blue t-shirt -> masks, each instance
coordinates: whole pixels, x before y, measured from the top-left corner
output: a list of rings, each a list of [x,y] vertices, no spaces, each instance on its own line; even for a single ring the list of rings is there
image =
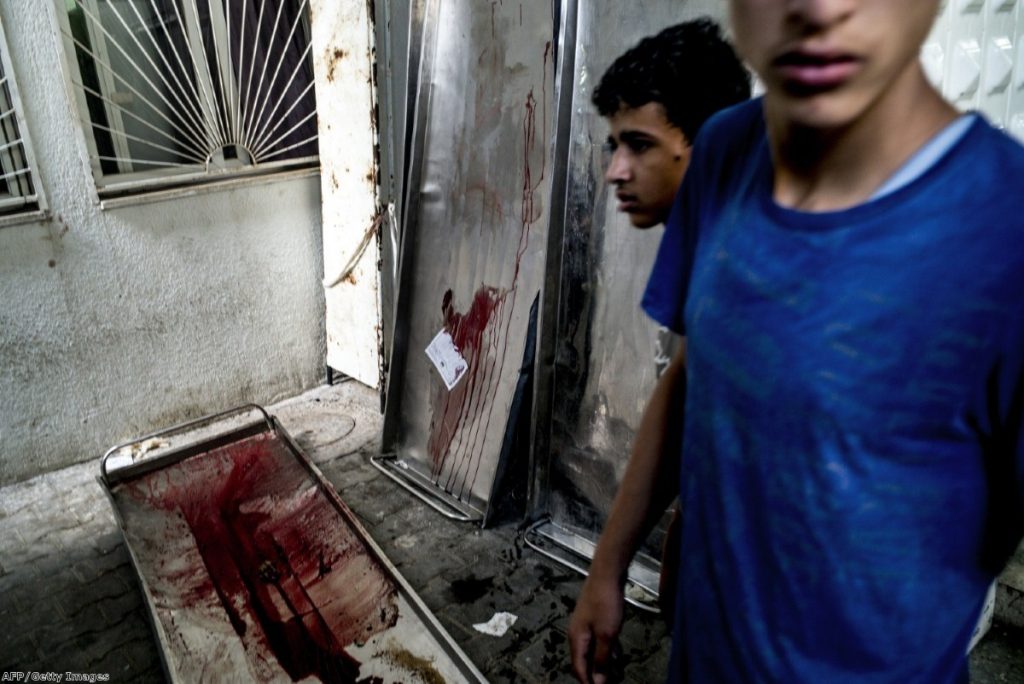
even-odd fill
[[[722,112],[704,126],[667,227],[642,305],[655,320],[687,336],[687,389],[681,485],[683,515],[678,602],[670,681],[719,682],[967,682],[966,648],[988,588],[1024,532],[1024,149],[978,117],[960,140],[919,178],[883,197],[838,212],[808,213],[782,208],[772,198],[772,168],[759,99]]]

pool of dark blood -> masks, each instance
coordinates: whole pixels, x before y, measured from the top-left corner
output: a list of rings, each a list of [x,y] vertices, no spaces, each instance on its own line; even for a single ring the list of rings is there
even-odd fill
[[[357,681],[360,663],[344,651],[349,645],[360,644],[397,623],[396,586],[353,529],[281,439],[268,431],[195,456],[114,487],[115,498],[132,501],[135,509],[166,517],[165,530],[171,534],[184,518],[202,562],[182,573],[179,558],[148,564],[157,573],[164,572],[161,595],[154,598],[160,619],[174,621],[174,614],[160,612],[160,603],[186,608],[219,600],[252,663],[276,662],[295,681],[314,675],[324,681]],[[168,598],[168,584],[180,594]],[[266,672],[266,667],[254,667],[251,672]]]

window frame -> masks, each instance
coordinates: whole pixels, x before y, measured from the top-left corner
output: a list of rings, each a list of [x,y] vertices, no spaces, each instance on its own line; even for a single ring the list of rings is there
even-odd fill
[[[117,200],[150,194],[162,196],[179,191],[190,193],[204,187],[236,186],[240,183],[295,177],[296,173],[303,175],[319,174],[319,154],[286,159],[244,163],[226,168],[217,168],[207,156],[207,163],[168,168],[128,168],[131,159],[121,110],[108,97],[117,91],[114,77],[109,70],[98,65],[97,59],[110,63],[108,40],[102,31],[94,28],[95,19],[86,20],[93,62],[110,137],[120,171],[115,173],[104,172],[85,90],[78,57],[78,44],[72,33],[69,14],[76,4],[98,18],[98,0],[56,0],[60,38],[63,45],[66,85],[71,95],[88,153],[87,161],[93,176],[97,201],[104,206],[120,204]],[[220,59],[230,59],[231,46],[226,45],[227,19],[222,2],[209,0],[212,33],[220,40],[195,50],[192,44],[182,58],[193,61],[195,86],[230,95],[229,108],[237,103],[240,89],[234,78],[235,64],[229,61],[224,69],[215,67],[211,61],[207,67],[208,52],[213,52]],[[196,16],[191,13],[189,0],[170,0],[182,4],[179,17],[186,30],[189,40],[197,41],[202,29]],[[295,32],[304,36],[307,46],[311,39],[310,0],[292,0],[301,12]],[[223,92],[210,81],[209,68],[233,78],[225,79]],[[315,74],[309,85],[314,92],[304,96],[313,99],[312,116],[316,121]],[[208,117],[209,107],[200,96],[194,104]],[[191,98],[190,94],[179,89],[177,94],[183,98]],[[306,142],[318,144],[318,133]],[[312,61],[311,51],[304,59]],[[161,78],[169,76],[165,70]]]
[[[4,175],[7,168],[23,166],[25,171],[16,173],[27,176],[31,189],[31,194],[0,193],[0,226],[17,223],[45,216],[47,207],[39,173],[37,159],[28,129],[27,120],[11,57],[5,26],[0,17],[0,67],[2,71],[0,78],[0,88],[6,88],[6,93],[0,92],[0,105],[5,105],[4,96],[9,96],[13,121],[0,121],[0,162],[0,175]],[[11,151],[20,145],[24,160],[19,162]],[[10,125],[15,128],[16,140],[8,140]]]

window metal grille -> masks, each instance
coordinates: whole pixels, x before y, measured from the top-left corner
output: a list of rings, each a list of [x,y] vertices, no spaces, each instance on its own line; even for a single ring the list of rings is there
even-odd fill
[[[25,131],[23,112],[14,79],[2,23],[0,23],[0,216],[39,209],[41,205],[33,170],[34,161]]]
[[[297,165],[316,165],[317,153],[316,114],[307,0],[67,0],[68,20],[65,36],[77,58],[78,72],[73,77],[82,111],[92,130],[88,140],[99,191],[120,192],[170,184],[191,183]]]

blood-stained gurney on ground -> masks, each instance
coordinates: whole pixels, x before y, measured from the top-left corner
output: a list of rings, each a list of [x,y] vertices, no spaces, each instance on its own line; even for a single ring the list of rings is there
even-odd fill
[[[169,680],[187,682],[212,680],[370,682],[474,682],[485,680],[381,552],[337,493],[276,420],[258,406],[248,406],[157,433],[111,449],[103,458],[101,481],[110,498],[138,574]]]

